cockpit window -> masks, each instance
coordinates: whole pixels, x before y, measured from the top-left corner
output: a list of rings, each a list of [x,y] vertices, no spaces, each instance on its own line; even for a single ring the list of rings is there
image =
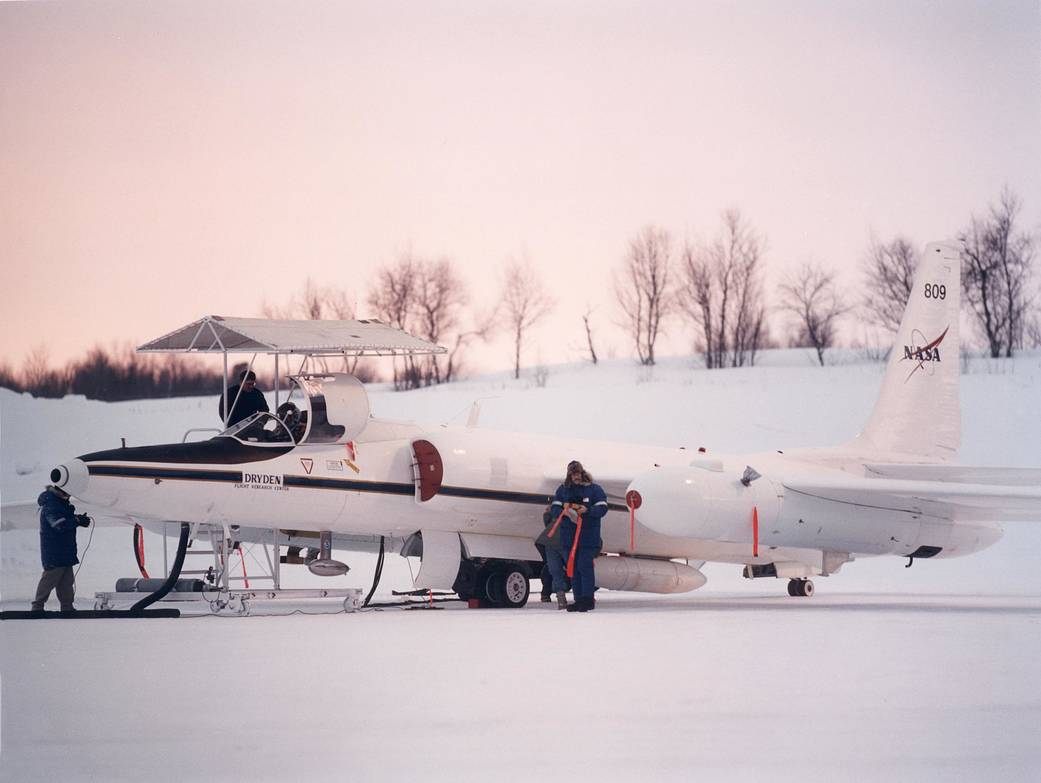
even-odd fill
[[[283,444],[296,442],[289,428],[278,418],[270,413],[262,412],[257,413],[226,430],[222,435],[232,437],[246,443],[267,444]]]

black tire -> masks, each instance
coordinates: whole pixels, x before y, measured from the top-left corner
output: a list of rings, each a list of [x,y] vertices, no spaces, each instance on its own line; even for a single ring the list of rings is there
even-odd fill
[[[484,582],[484,592],[490,605],[497,608],[504,607],[504,596],[505,582],[504,573],[499,570],[492,570],[488,572]]]
[[[790,596],[797,597],[809,597],[813,595],[814,591],[814,586],[812,581],[808,579],[791,579],[788,588]]]
[[[521,566],[505,565],[490,571],[484,584],[490,605],[499,608],[521,608],[525,606],[530,595],[530,582],[525,568]]]

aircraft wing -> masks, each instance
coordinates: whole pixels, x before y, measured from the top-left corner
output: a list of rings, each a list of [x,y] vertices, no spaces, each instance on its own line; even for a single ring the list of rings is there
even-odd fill
[[[26,529],[36,529],[39,525],[39,505],[34,501],[6,503],[0,507],[0,526],[3,530]],[[134,524],[134,520],[127,516],[103,507],[97,507],[78,501],[73,501],[77,512],[88,514],[100,526],[116,526],[120,524]]]
[[[1041,487],[1041,468],[984,467],[955,465],[924,465],[889,463],[871,463],[864,466],[869,474],[883,478],[958,483],[1012,486],[1028,486]]]
[[[6,503],[0,506],[0,526],[3,530],[26,529],[32,529],[39,526],[39,507],[35,501],[26,501],[24,502]]]
[[[1002,476],[1002,469],[958,468],[954,466],[897,466],[909,469],[905,475],[912,475],[919,471],[916,478],[866,478],[850,477],[784,482],[786,490],[840,503],[932,515],[961,522],[1041,522],[1041,483],[1028,481],[1031,469],[1011,469],[1008,483],[996,483]],[[947,467],[955,468],[946,476],[941,469],[929,477],[929,470]],[[963,476],[974,478],[975,482],[955,480]],[[967,471],[960,475],[957,470]]]

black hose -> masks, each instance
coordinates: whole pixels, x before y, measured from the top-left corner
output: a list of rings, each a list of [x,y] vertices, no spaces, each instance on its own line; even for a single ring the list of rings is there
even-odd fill
[[[368,606],[376,590],[381,577],[385,553],[385,539],[382,535],[380,538],[380,545],[377,563],[375,568],[373,584],[362,605],[362,609]]]
[[[132,614],[143,613],[144,609],[153,603],[159,601],[171,591],[178,579],[184,562],[189,538],[190,525],[182,521],[177,552],[170,572],[166,580],[158,590],[146,596],[132,606],[128,611]]]

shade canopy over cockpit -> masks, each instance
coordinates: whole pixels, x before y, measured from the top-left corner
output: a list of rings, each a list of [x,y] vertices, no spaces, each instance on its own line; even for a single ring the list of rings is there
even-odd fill
[[[447,349],[375,320],[299,320],[228,317],[210,315],[137,347],[137,352],[245,353],[370,356],[394,356],[445,353]]]
[[[278,415],[296,442],[333,443],[350,441],[364,428],[369,416],[368,400],[361,383],[346,373],[304,375],[303,370],[312,358],[378,356],[394,357],[447,353],[445,348],[373,319],[367,320],[301,320],[228,317],[209,315],[140,346],[136,350],[143,353],[203,353],[222,354],[224,358],[223,410],[229,413],[236,400],[228,400],[228,355],[234,353],[271,354],[275,361],[275,404],[280,407],[279,357],[293,355],[302,356],[300,371],[292,380],[308,399],[309,415],[300,411],[300,420],[286,422],[286,414]],[[262,426],[257,440],[264,435]],[[252,370],[253,359],[246,369]],[[301,422],[305,425],[300,436]]]

